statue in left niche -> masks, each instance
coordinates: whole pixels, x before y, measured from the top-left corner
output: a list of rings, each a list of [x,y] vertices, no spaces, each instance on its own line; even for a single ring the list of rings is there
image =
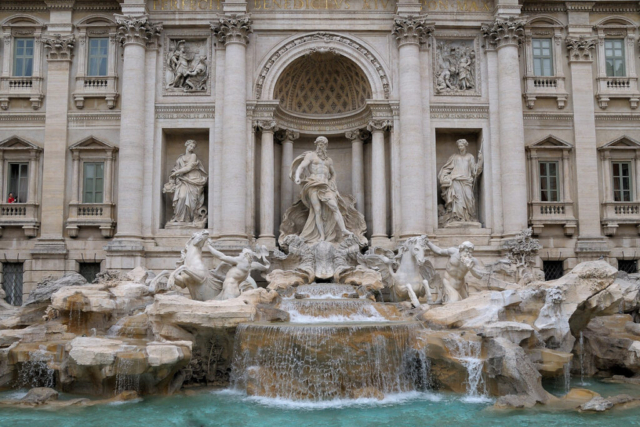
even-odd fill
[[[209,76],[209,72],[207,62],[207,56],[202,54],[198,55],[190,53],[187,48],[185,40],[180,40],[176,42],[174,50],[168,54],[166,62],[167,67],[166,80],[165,84],[167,90],[180,90],[186,92],[199,92],[207,90],[207,81]]]
[[[168,228],[184,228],[189,227],[204,228],[207,218],[207,209],[204,205],[204,188],[207,183],[208,175],[194,151],[197,145],[196,141],[192,140],[185,141],[186,153],[179,156],[174,167],[171,172],[169,180],[163,187],[163,193],[173,193],[173,216],[165,227]]]

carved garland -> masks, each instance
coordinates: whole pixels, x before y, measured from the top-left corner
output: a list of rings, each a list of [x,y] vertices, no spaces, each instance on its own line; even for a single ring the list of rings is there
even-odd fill
[[[282,47],[270,57],[262,69],[258,77],[255,93],[256,99],[261,99],[263,86],[266,77],[275,63],[289,51],[294,48],[308,43],[320,40],[327,42],[334,42],[341,43],[356,50],[365,56],[367,60],[371,63],[376,70],[382,83],[385,97],[385,99],[389,99],[390,95],[390,86],[389,79],[382,65],[368,49],[359,43],[341,35],[324,32],[317,32],[317,33],[303,36],[297,39],[292,40]]]

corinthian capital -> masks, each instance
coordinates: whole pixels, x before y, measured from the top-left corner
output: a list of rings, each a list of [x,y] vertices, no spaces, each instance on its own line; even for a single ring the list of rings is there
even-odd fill
[[[428,26],[426,20],[426,15],[422,15],[420,16],[396,16],[394,19],[394,24],[392,32],[396,39],[399,47],[400,47],[406,44],[421,44],[426,42],[429,36],[434,30],[434,26]]]
[[[589,39],[584,36],[580,36],[579,38],[573,37],[567,37],[565,41],[568,50],[570,62],[591,62],[593,59],[592,54],[595,48],[596,44],[596,39]]]
[[[494,48],[498,48],[509,45],[519,46],[522,42],[524,35],[524,20],[519,20],[512,17],[505,19],[497,18],[492,24],[483,24],[481,27],[481,31],[489,46]]]
[[[59,34],[55,34],[50,38],[45,37],[42,39],[45,46],[48,50],[47,59],[53,61],[66,61],[71,60],[72,55],[75,44],[75,38],[72,34],[64,37]]]
[[[393,125],[392,124],[391,120],[375,119],[369,121],[367,128],[370,132],[379,131],[384,131],[391,127]]]
[[[281,129],[276,133],[276,137],[280,142],[284,142],[288,141],[292,142],[297,139],[298,139],[300,135],[299,132],[289,129]]]
[[[119,42],[125,45],[131,43],[139,44],[146,47],[147,42],[152,41],[155,37],[159,36],[162,30],[162,23],[152,24],[149,20],[147,16],[140,16],[116,15],[115,18],[118,25],[117,37]]]
[[[277,122],[274,120],[259,120],[255,122],[255,127],[256,127],[263,132],[274,132],[278,130]]]
[[[243,15],[235,15],[221,16],[216,23],[212,23],[211,26],[213,33],[220,43],[226,45],[234,43],[248,44],[249,34],[253,33],[252,26],[252,21],[249,14]]]

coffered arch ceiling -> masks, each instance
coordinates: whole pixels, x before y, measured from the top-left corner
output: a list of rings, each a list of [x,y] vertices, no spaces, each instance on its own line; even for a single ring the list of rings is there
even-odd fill
[[[280,105],[282,109],[290,112],[311,115],[337,115],[360,110],[366,105],[366,100],[372,98],[372,89],[364,72],[350,59],[342,55],[332,52],[312,52],[293,61],[280,75],[275,86],[274,98],[280,100]]]

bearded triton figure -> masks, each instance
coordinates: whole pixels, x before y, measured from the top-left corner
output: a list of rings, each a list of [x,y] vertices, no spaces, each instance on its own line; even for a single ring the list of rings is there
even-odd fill
[[[366,228],[364,217],[355,208],[355,203],[352,197],[343,198],[338,192],[335,179],[336,174],[333,165],[332,159],[328,157],[326,150],[329,141],[324,137],[318,137],[315,142],[316,150],[303,153],[294,160],[291,166],[290,178],[302,186],[301,195],[301,200],[288,209],[284,216],[280,231],[279,243],[283,245],[285,237],[292,235],[298,235],[308,243],[325,242],[340,244],[347,236],[354,235],[360,245],[366,245],[367,241],[364,235]]]
[[[476,210],[476,204],[474,192],[475,181],[482,171],[483,167],[483,162],[482,147],[478,153],[478,161],[476,162],[473,155],[467,152],[468,143],[465,139],[461,139],[456,142],[459,153],[452,155],[441,169],[438,175],[438,180],[441,186],[442,192],[442,197],[445,202],[445,223],[449,223],[454,221],[461,222],[473,222],[477,221]]]
[[[167,226],[173,226],[190,225],[203,228],[207,218],[207,211],[204,205],[204,186],[206,185],[208,176],[202,164],[194,152],[196,145],[195,140],[189,140],[185,142],[186,152],[177,159],[175,166],[172,170],[169,182],[164,185],[163,193],[173,193],[173,206],[174,214]]]

